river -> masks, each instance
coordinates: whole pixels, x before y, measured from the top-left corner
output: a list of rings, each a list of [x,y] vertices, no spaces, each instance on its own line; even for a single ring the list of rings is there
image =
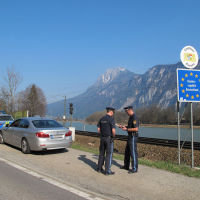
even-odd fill
[[[168,128],[150,127],[139,127],[139,137],[156,138],[162,139],[177,140],[177,128]],[[181,140],[185,141],[184,140],[188,132],[189,131],[189,133],[186,139],[186,141],[191,141],[191,131],[187,130],[189,129],[182,129],[180,130]],[[97,132],[97,127],[98,126],[94,125],[85,124],[85,131],[92,132]],[[84,131],[84,124],[80,122],[73,122],[72,125],[77,130]],[[200,129],[195,129],[193,130],[194,136],[194,142],[200,142]],[[127,135],[127,132],[122,130],[117,127],[116,128],[116,134],[119,135]],[[70,122],[66,122],[65,126],[67,127],[71,126],[71,124]]]

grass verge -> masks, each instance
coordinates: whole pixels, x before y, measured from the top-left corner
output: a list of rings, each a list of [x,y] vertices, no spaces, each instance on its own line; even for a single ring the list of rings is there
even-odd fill
[[[152,161],[147,159],[141,158],[139,158],[138,161],[139,164],[144,165],[155,168],[170,171],[175,173],[179,173],[190,177],[195,177],[199,178],[200,176],[200,170],[196,169],[192,169],[191,167],[185,166],[180,166],[175,163],[171,162],[161,161]],[[71,148],[78,149],[78,150],[85,151],[90,153],[99,154],[99,150],[91,148],[89,148],[85,147],[80,144],[72,144]],[[124,159],[124,155],[114,153],[113,156],[114,159],[122,160]]]

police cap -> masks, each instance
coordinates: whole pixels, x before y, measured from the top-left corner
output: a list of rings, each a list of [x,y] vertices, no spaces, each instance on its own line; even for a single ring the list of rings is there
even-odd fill
[[[125,111],[129,110],[133,110],[133,106],[126,106],[128,107],[124,107]]]
[[[106,107],[107,112],[109,110],[114,112],[115,108],[110,107]]]

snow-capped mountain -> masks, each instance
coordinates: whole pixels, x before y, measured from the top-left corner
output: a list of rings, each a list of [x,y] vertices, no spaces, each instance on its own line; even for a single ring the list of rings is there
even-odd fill
[[[176,68],[185,68],[181,62],[171,65],[161,65],[155,66],[150,69],[144,74],[136,74],[124,68],[119,67],[112,69],[108,69],[104,74],[99,76],[97,82],[89,87],[86,92],[73,98],[67,100],[67,103],[72,102],[77,111],[74,115],[75,118],[84,118],[93,113],[97,111],[105,110],[105,107],[110,106],[114,107],[117,110],[123,110],[123,107],[130,105],[133,105],[134,109],[142,107],[147,107],[151,105],[159,105],[163,107],[167,107],[172,105],[176,106],[177,96],[177,81]],[[63,106],[60,102],[58,103],[53,103],[48,105],[48,110],[52,110],[55,116],[63,116]],[[200,65],[199,63],[195,69],[199,69]]]

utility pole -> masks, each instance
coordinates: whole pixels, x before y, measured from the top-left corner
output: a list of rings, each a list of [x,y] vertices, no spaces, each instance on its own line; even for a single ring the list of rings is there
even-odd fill
[[[65,94],[65,98],[64,109],[64,115],[66,119],[66,96]]]
[[[65,128],[66,115],[66,95],[63,97],[65,97],[64,106],[64,112],[63,121],[63,125]]]

